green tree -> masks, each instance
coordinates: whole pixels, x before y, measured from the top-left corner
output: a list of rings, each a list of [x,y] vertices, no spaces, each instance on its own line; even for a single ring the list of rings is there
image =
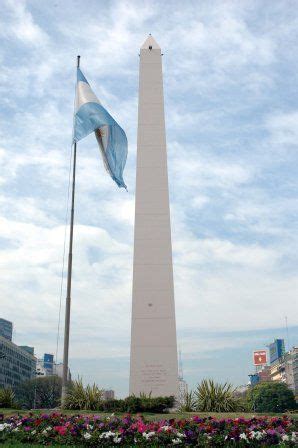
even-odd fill
[[[50,376],[48,377],[41,377],[28,380],[19,384],[16,389],[15,393],[16,399],[18,403],[22,408],[31,409],[35,408],[40,409],[44,408],[49,409],[57,407],[60,403],[61,391],[62,386],[62,382],[60,378],[56,376]]]
[[[238,399],[234,395],[234,389],[232,385],[228,383],[221,384],[217,383],[210,379],[203,379],[201,383],[197,387],[195,392],[196,410],[206,412],[233,412],[238,410],[239,404]]]
[[[248,400],[250,404],[252,410],[259,412],[284,412],[288,410],[293,410],[297,408],[294,395],[292,391],[288,387],[285,383],[273,382],[267,382],[265,383],[261,383],[249,389],[248,394]]]

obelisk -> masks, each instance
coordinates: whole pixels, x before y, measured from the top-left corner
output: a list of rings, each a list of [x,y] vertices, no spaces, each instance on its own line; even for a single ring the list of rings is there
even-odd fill
[[[167,158],[164,111],[162,64],[162,56],[160,47],[150,34],[140,50],[139,96],[136,187],[133,281],[130,376],[130,394],[150,393],[154,396],[178,395],[178,368],[173,277],[171,233],[168,184]]]

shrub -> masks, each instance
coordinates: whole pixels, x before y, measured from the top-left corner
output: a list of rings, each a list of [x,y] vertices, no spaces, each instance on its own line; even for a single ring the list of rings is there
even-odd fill
[[[1,388],[0,391],[0,408],[14,408],[15,406],[15,396],[14,392],[10,389],[9,388],[5,389],[6,388]]]
[[[174,396],[170,396],[166,397],[147,397],[141,398],[141,403],[142,411],[144,412],[159,413],[163,413],[164,411],[173,407],[175,401]]]
[[[295,398],[293,393],[288,387],[285,383],[271,382],[267,382],[258,384],[249,390],[248,395],[248,399],[251,405],[252,410],[259,412],[285,412],[285,411],[297,409]]]
[[[208,379],[204,379],[198,386],[195,392],[196,408],[197,411],[212,412],[232,412],[238,410],[239,403],[237,399],[234,395],[234,390],[232,385],[228,383],[222,384],[217,383],[212,380]]]
[[[136,413],[141,412],[162,413],[169,408],[173,407],[174,403],[174,397],[156,397],[152,398],[148,396],[141,395],[140,397],[130,396],[124,399],[114,400],[116,399],[110,400],[102,401],[98,410],[102,411],[111,412],[123,412]]]
[[[65,405],[66,409],[87,410],[100,410],[103,397],[103,391],[94,383],[92,386],[88,385],[85,388],[80,378],[74,381],[70,384],[68,392],[66,396]]]

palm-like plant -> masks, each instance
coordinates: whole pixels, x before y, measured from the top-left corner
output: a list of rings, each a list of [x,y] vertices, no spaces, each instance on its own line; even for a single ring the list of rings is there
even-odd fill
[[[15,404],[15,396],[14,392],[10,389],[1,388],[0,391],[0,408],[13,408]]]
[[[210,379],[203,379],[201,383],[198,386],[195,392],[196,406],[196,410],[200,411],[211,412],[232,412],[238,410],[238,401],[234,394],[234,389],[232,385],[228,383],[221,384],[217,383]]]
[[[85,388],[80,377],[78,380],[73,381],[69,389],[68,393],[66,397],[66,408],[70,409],[87,410],[97,410],[99,407],[103,399],[103,391],[94,383],[92,386],[88,385]]]
[[[195,411],[196,407],[196,403],[195,396],[193,391],[189,391],[191,392],[185,392],[180,403],[179,404],[179,411],[182,412],[190,412]]]

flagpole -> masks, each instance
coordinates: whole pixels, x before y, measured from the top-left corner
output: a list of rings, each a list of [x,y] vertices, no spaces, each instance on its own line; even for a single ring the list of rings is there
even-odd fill
[[[72,185],[71,214],[70,223],[70,236],[69,243],[68,264],[67,287],[66,301],[65,316],[64,339],[63,364],[62,388],[61,401],[61,407],[64,408],[67,391],[68,375],[69,342],[70,324],[71,293],[72,279],[72,260],[73,238],[74,216],[75,187],[76,167],[76,162],[77,144],[78,143],[74,142],[73,155],[73,162]],[[80,62],[80,56],[77,56],[77,68],[79,68]]]

